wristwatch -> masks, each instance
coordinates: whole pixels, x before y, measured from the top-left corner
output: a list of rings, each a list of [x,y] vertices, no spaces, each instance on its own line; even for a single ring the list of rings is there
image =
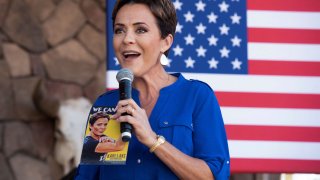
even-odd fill
[[[149,148],[150,153],[152,153],[162,144],[166,142],[164,141],[166,141],[164,137],[160,135],[157,135],[157,141],[152,145],[150,149]]]

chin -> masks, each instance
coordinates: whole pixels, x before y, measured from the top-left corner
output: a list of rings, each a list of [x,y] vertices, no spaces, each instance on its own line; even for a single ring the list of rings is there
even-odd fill
[[[137,76],[135,75],[139,74],[139,68],[135,66],[129,65],[125,65],[121,66],[121,68],[125,68],[131,70],[134,76]]]
[[[97,132],[96,135],[101,136],[103,135],[103,131],[101,134],[101,132]]]

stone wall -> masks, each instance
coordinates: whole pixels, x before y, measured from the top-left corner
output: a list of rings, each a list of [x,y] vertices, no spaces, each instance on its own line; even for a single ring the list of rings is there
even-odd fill
[[[53,157],[53,147],[55,142],[54,133],[56,115],[59,103],[67,99],[81,97],[86,97],[92,101],[105,90],[105,59],[106,55],[105,18],[105,0],[0,0],[0,130],[0,180],[33,180],[60,179],[62,175],[61,167],[55,161]]]

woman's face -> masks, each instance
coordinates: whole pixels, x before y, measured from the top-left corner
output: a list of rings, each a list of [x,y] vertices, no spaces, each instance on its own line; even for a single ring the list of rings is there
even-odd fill
[[[94,134],[99,136],[103,135],[103,133],[106,129],[108,123],[108,119],[106,118],[100,118],[92,125],[90,125],[91,130]]]
[[[140,4],[127,4],[122,7],[118,12],[115,19],[114,26],[113,47],[114,45],[115,53],[122,68],[128,68],[132,70],[135,76],[141,76],[148,72],[158,65],[161,66],[159,61],[160,53],[165,51],[169,48],[168,44],[165,39],[161,39],[160,29],[158,28],[156,19],[150,10],[146,5]]]

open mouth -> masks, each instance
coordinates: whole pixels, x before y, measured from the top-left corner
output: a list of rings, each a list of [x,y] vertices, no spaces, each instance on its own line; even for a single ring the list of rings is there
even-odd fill
[[[123,52],[122,55],[123,55],[125,59],[131,58],[135,58],[141,55],[140,53],[132,51],[125,51],[127,52]]]

